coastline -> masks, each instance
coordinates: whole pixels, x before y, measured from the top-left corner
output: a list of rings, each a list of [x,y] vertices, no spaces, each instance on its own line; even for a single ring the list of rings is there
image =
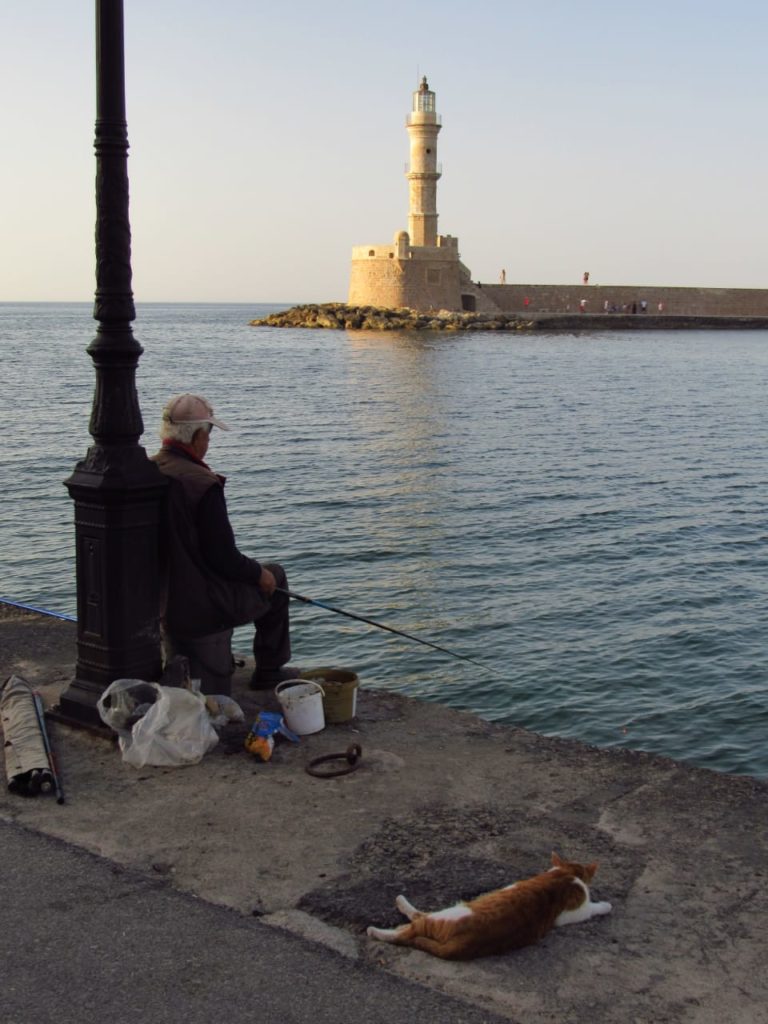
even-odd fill
[[[341,303],[303,304],[249,322],[250,326],[261,327],[383,331],[495,331],[521,333],[573,333],[583,331],[731,330],[768,329],[768,317],[752,316],[703,316],[668,314],[580,313],[482,313],[439,311],[424,313],[405,308],[393,309],[369,306],[352,306]]]
[[[114,744],[54,722],[50,730],[67,798],[64,808],[47,798],[24,800],[1,789],[0,819],[89,852],[164,886],[307,940],[361,967],[411,981],[508,1020],[544,1024],[554,1019],[610,1024],[629,1021],[761,1020],[768,994],[763,965],[768,895],[760,880],[768,860],[768,783],[691,767],[668,759],[622,749],[605,750],[488,722],[468,713],[382,691],[362,675],[357,719],[278,747],[267,765],[221,743],[198,765],[182,769],[133,769],[124,765]],[[421,953],[373,943],[363,934],[366,924],[397,924],[393,901],[399,891],[432,909],[546,868],[551,848],[568,857],[601,862],[592,890],[614,905],[610,916],[552,932],[537,945],[502,956],[448,965]],[[38,688],[50,708],[74,674],[76,626],[0,603],[1,678],[16,672]],[[345,749],[353,741],[364,748],[359,771],[327,782],[310,777],[303,769],[314,756]],[[249,719],[272,697],[247,690],[248,667],[236,674],[232,691]]]

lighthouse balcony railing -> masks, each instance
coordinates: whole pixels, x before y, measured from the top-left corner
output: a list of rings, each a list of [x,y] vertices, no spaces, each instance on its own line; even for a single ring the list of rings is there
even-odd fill
[[[407,114],[406,121],[406,125],[417,124],[433,124],[442,125],[441,115],[433,112],[425,111],[414,111]],[[426,114],[429,119],[424,118]]]

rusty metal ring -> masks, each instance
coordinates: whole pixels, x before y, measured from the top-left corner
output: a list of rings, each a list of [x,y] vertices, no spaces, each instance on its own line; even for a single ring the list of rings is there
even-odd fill
[[[362,756],[362,747],[356,743],[349,746],[345,752],[341,753],[324,755],[313,759],[305,768],[306,772],[315,777],[325,779],[342,776],[356,770]],[[347,760],[347,766],[340,768],[322,771],[317,771],[317,766],[330,761]]]

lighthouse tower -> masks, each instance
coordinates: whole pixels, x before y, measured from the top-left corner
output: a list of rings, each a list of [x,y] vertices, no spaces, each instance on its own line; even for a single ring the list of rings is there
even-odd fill
[[[437,180],[442,176],[437,163],[437,137],[441,127],[440,118],[435,109],[435,93],[430,90],[425,75],[418,89],[413,94],[412,112],[407,116],[406,125],[410,140],[410,164],[406,176],[409,182],[409,207],[408,230],[411,246],[437,246],[437,225],[438,217],[436,203]]]
[[[437,138],[441,128],[440,118],[435,109],[435,96],[424,77],[413,95],[412,109],[405,120],[410,142],[410,159],[406,176],[409,183],[408,230],[397,230],[390,244],[357,245],[353,247],[348,301],[350,305],[371,306],[395,309],[404,307],[420,311],[478,309],[477,303],[485,300],[484,294],[472,284],[470,271],[461,263],[457,237],[438,234],[436,191],[441,172],[437,160]]]

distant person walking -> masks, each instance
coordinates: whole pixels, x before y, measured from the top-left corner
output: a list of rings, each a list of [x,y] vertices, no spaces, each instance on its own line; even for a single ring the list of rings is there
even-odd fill
[[[527,310],[529,306],[530,302],[530,298],[527,296],[525,296],[523,301],[524,307]]]
[[[584,272],[583,277],[583,284],[588,286],[590,274],[589,272]]]
[[[506,270],[502,268],[500,275],[500,282],[502,285],[506,284]]]
[[[580,313],[585,313],[586,311],[587,300],[585,299],[581,299],[579,303],[579,307]]]
[[[663,302],[659,302],[657,308],[659,313],[663,313],[664,311],[664,304]]]

